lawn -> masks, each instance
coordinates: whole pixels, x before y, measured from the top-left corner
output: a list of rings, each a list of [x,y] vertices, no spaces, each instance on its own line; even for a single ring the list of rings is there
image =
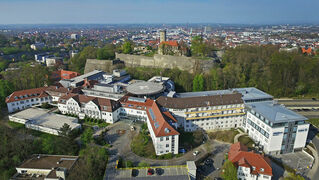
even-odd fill
[[[134,153],[140,156],[150,158],[154,158],[156,157],[155,150],[153,145],[152,140],[149,136],[142,133],[140,133],[134,137],[131,144],[131,148]]]
[[[16,129],[20,129],[25,127],[25,125],[23,124],[10,121],[8,121],[8,125],[13,128]]]
[[[231,130],[216,131],[208,133],[208,136],[212,139],[213,139],[225,142],[232,143],[234,142],[234,137],[238,134],[240,133],[238,131],[234,129],[229,129]]]
[[[309,119],[308,122],[312,124],[314,126],[318,128],[319,128],[319,118],[312,118],[314,119]]]
[[[242,136],[238,138],[238,141],[241,142],[241,143],[249,148],[253,148],[254,141],[249,137],[247,136]]]

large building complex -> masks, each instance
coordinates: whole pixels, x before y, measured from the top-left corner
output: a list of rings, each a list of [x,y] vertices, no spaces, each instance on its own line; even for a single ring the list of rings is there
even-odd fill
[[[309,129],[309,124],[305,122],[308,119],[288,109],[281,105],[270,102],[258,102],[246,105],[247,109],[247,116],[246,121],[243,127],[248,134],[257,144],[261,146],[264,151],[269,154],[278,154],[294,152],[294,151],[301,150],[305,145]]]
[[[277,154],[293,152],[300,150],[305,146],[309,125],[305,122],[306,118],[291,111],[282,106],[275,103],[272,96],[260,90],[253,87],[211,91],[178,93],[174,92],[174,83],[166,77],[156,76],[147,81],[133,80],[129,81],[131,77],[124,71],[116,70],[111,74],[96,70],[89,73],[69,79],[64,79],[60,80],[61,85],[47,87],[14,92],[6,100],[9,112],[24,109],[28,107],[46,102],[58,102],[58,107],[62,114],[74,114],[81,118],[89,117],[102,120],[108,123],[114,123],[122,118],[138,120],[146,122],[152,138],[157,155],[168,153],[178,154],[178,142],[179,134],[176,128],[182,128],[188,132],[200,130],[205,131],[235,128],[242,127],[255,142],[257,146],[261,148],[268,154]]]
[[[169,111],[174,115],[179,122],[179,126],[184,127],[185,131],[205,130],[226,129],[241,127],[242,126],[245,113],[244,110],[244,104],[241,98],[241,94],[237,93],[233,93],[231,94],[226,94],[218,95],[177,98],[166,97],[162,96],[157,99],[157,102],[160,106]]]

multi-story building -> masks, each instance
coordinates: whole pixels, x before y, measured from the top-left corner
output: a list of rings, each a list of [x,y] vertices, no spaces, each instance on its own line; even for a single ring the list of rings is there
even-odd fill
[[[78,76],[80,76],[80,74],[76,72],[72,71],[68,71],[61,69],[63,70],[60,70],[52,72],[52,79],[57,81],[63,79],[70,79],[74,78]]]
[[[305,146],[310,124],[306,123],[307,118],[292,111],[288,109],[281,105],[275,103],[271,101],[272,102],[261,102],[251,103],[246,105],[247,113],[246,119],[243,126],[245,130],[254,141],[263,149],[265,153],[272,154],[277,154],[288,153],[300,150]]]
[[[77,94],[67,94],[59,99],[58,103],[58,107],[61,113],[64,114],[73,114],[77,115],[81,119],[82,119],[86,116],[93,118],[100,119],[101,119],[108,123],[113,123],[119,120],[120,108],[120,103],[116,101],[108,99],[88,96]]]
[[[121,114],[123,117],[132,116],[142,121],[146,121],[152,140],[155,149],[156,155],[161,155],[169,153],[178,154],[179,140],[179,132],[176,130],[177,126],[177,121],[168,111],[162,112],[154,100],[124,96],[121,100],[122,107]]]
[[[272,170],[270,160],[266,157],[260,154],[259,154],[252,152],[248,152],[248,148],[240,143],[239,141],[238,143],[232,144],[229,151],[228,156],[228,160],[229,160],[234,164],[237,169],[237,178],[240,180],[257,180],[262,179],[267,180],[271,180],[273,173],[272,175]]]
[[[86,81],[93,80],[99,80],[103,79],[103,74],[104,76],[105,72],[97,70],[95,70],[88,73],[75,77],[71,79],[63,79],[59,81],[60,84],[65,87],[77,87],[81,86],[85,83],[85,79]]]
[[[163,96],[159,97],[156,102],[162,107],[167,110],[171,112],[178,121],[179,126],[184,127],[185,131],[205,130],[226,129],[241,127],[242,125],[245,113],[243,100],[241,99],[242,95],[239,93],[232,93],[230,94],[226,94],[206,96],[199,96],[180,98],[165,97]]]
[[[33,89],[30,89],[26,90],[16,91],[9,95],[6,99],[6,101],[9,114],[10,113],[20,110],[22,110],[35,105],[40,105],[47,102],[48,103],[50,103],[52,100],[49,94],[45,92],[45,88],[37,88]]]

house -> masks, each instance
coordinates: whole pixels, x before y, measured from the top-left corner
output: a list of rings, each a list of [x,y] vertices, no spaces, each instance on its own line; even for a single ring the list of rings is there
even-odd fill
[[[52,99],[49,94],[45,91],[45,88],[34,88],[36,89],[32,89],[16,91],[9,95],[6,99],[6,101],[9,114],[10,113],[20,110],[22,110],[35,105],[40,105],[44,103],[49,103],[53,100]]]
[[[29,159],[25,160],[20,166],[16,167],[17,173],[12,176],[11,180],[31,180],[35,179],[54,180],[64,180],[68,177],[67,176],[71,171],[78,159],[78,156],[58,155],[35,154]]]
[[[232,162],[235,166],[237,169],[237,178],[240,180],[255,180],[260,179],[271,180],[273,174],[272,173],[271,163],[269,159],[261,154],[258,154],[253,152],[249,152],[247,147],[242,144],[239,141],[238,143],[232,144],[229,151],[228,156],[228,160]]]
[[[67,94],[67,95],[60,97],[59,101],[58,102],[58,107],[61,113],[64,114],[73,114],[79,116],[80,119],[83,119],[85,116],[97,119],[99,119],[103,120],[108,123],[113,123],[119,120],[120,108],[120,103],[116,101],[108,99],[96,97],[94,97],[78,94]]]
[[[74,88],[72,87],[66,88],[60,85],[56,85],[54,86],[50,86],[45,88],[45,92],[50,95],[51,98],[53,102],[58,102],[59,98],[68,94],[72,93],[79,94],[81,93],[81,89],[80,87]]]

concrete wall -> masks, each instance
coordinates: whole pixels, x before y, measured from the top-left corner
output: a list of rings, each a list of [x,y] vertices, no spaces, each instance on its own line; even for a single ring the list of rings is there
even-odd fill
[[[166,68],[171,69],[176,68],[187,71],[192,73],[195,72],[205,72],[210,70],[214,65],[213,60],[205,60],[195,59],[190,57],[180,56],[175,56],[163,55],[155,54],[154,57],[150,57],[138,55],[120,54],[116,53],[116,58],[122,61],[110,60],[105,60],[87,59],[85,69],[85,73],[95,70],[95,69],[110,72],[114,69],[120,67],[118,66],[123,66],[123,62],[126,67],[136,67],[143,66],[141,67],[162,68]]]
[[[168,69],[179,68],[177,69],[188,71],[192,73],[196,71],[202,72],[205,71],[209,71],[213,66],[214,65],[213,60],[205,60],[195,59],[191,57],[163,55],[155,54],[154,57],[150,57],[138,55],[120,54],[117,53],[115,58],[119,59],[125,63],[125,66],[130,67],[135,67],[139,66],[157,68],[170,68]]]

